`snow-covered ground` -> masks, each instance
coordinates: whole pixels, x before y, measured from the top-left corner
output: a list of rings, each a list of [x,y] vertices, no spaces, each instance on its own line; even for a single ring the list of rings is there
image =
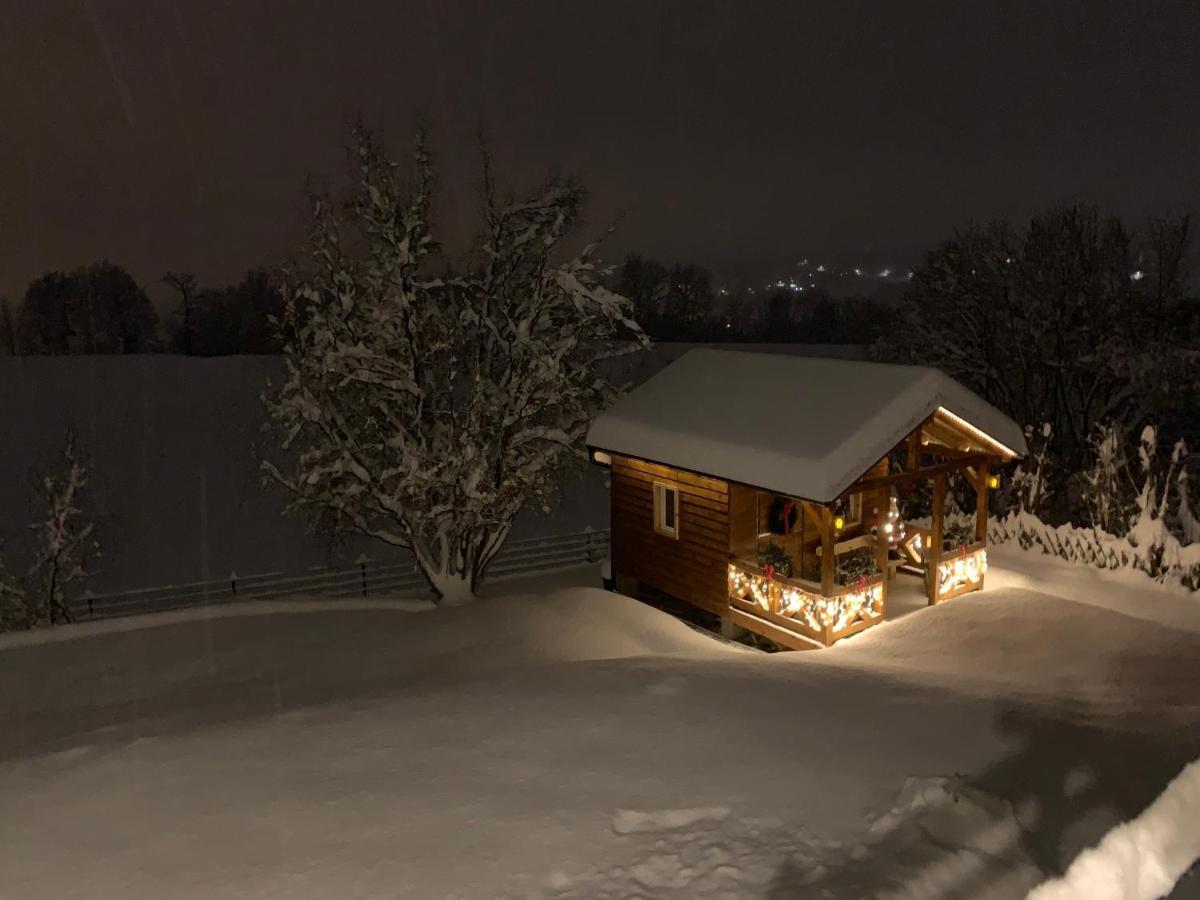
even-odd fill
[[[911,613],[821,652],[768,655],[719,642],[630,599],[583,587],[595,579],[592,569],[496,585],[492,597],[469,608],[428,611],[421,603],[275,603],[154,616],[0,639],[0,897],[230,898],[235,897],[572,898],[1019,897],[1117,824],[1138,815],[1200,749],[1200,600],[1002,548],[994,553],[986,592]],[[1200,897],[1200,880],[1193,873],[1172,896]]]

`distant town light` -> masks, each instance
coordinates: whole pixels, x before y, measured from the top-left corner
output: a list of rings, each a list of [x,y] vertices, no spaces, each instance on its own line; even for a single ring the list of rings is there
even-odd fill
[[[819,264],[816,268],[817,273],[818,272],[825,272],[825,267],[823,264]]]
[[[880,273],[880,277],[886,278],[890,276],[891,272],[890,268],[884,268]]]
[[[862,275],[862,271],[860,268],[856,267],[853,271],[856,276],[860,276]]]
[[[1144,271],[1139,269],[1134,271],[1131,276],[1131,279],[1135,281],[1139,281],[1143,279],[1145,275]]]

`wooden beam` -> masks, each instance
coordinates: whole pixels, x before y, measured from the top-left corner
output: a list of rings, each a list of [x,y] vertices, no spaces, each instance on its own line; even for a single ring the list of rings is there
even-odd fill
[[[758,616],[731,606],[727,617],[736,624],[786,647],[793,650],[802,650],[819,649],[824,645],[818,641],[804,636]]]
[[[924,422],[908,436],[908,452],[906,462],[906,469],[909,471],[916,471],[919,467],[919,459],[921,447],[921,432],[924,426]]]
[[[854,492],[871,490],[881,487],[886,487],[918,479],[928,478],[963,469],[970,465],[980,465],[992,459],[988,454],[971,454],[948,462],[901,473],[864,479],[853,484],[851,488]]]
[[[960,459],[967,457],[976,457],[984,451],[955,449],[941,444],[924,444],[923,449],[931,455],[944,457],[949,460]]]
[[[874,495],[876,512],[875,519],[875,560],[882,577],[881,588],[881,617],[886,620],[890,570],[888,563],[888,554],[889,540],[883,529],[883,525],[887,520],[888,513],[890,506],[890,492],[888,488],[881,487],[877,489]]]
[[[928,584],[927,592],[929,605],[937,604],[939,590],[938,567],[942,554],[944,519],[944,507],[946,483],[946,476],[943,472],[935,475],[933,486],[930,537],[930,545],[925,554]]]

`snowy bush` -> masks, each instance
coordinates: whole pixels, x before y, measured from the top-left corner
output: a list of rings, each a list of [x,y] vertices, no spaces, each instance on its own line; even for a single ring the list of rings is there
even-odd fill
[[[81,507],[81,496],[88,479],[88,472],[80,459],[73,434],[69,432],[61,459],[56,470],[40,477],[39,492],[44,505],[46,519],[31,526],[37,538],[34,562],[29,574],[29,594],[33,598],[39,618],[45,616],[51,625],[58,621],[70,621],[64,601],[68,586],[88,576],[87,563],[99,553],[99,546],[94,537],[94,524],[85,516]]]
[[[22,585],[5,567],[3,558],[0,558],[0,632],[31,628],[36,624],[36,617],[32,614],[29,599]]]
[[[1133,505],[1134,484],[1129,472],[1124,437],[1115,423],[1104,423],[1096,429],[1090,441],[1092,461],[1090,466],[1077,476],[1082,501],[1093,526],[1111,533],[1124,535],[1128,528]]]
[[[71,621],[64,599],[70,586],[88,576],[87,565],[100,551],[94,535],[94,525],[82,511],[82,495],[88,479],[88,471],[81,460],[73,433],[68,432],[61,458],[53,468],[37,480],[37,489],[44,506],[45,519],[30,526],[35,534],[33,561],[22,580],[13,577],[0,560],[0,627],[5,630],[34,628],[40,625]]]
[[[1039,494],[1044,498],[1045,462],[1038,447],[1031,444],[1031,453],[1012,479],[1017,486],[1000,505],[1000,515],[992,520],[989,535],[994,542],[1015,542],[1025,549],[1037,548],[1051,555],[1104,568],[1134,568],[1161,582],[1179,583],[1191,590],[1200,590],[1200,530],[1189,493],[1186,444],[1179,439],[1167,454],[1160,452],[1156,428],[1144,427],[1135,445],[1112,423],[1103,423],[1094,430],[1090,443],[1091,455],[1087,468],[1068,479],[1070,491],[1079,498],[1077,521],[1054,526],[1046,523],[1040,514]]]
[[[1027,455],[1015,469],[1011,477],[1004,481],[994,500],[994,508],[1002,512],[1025,511],[1041,516],[1047,508],[1054,493],[1052,480],[1056,472],[1050,453],[1051,440],[1053,433],[1050,423],[1045,423],[1039,428],[1025,427],[1024,432],[1028,449]]]
[[[418,142],[413,183],[406,187],[370,135],[355,132],[355,189],[343,210],[324,197],[315,198],[305,269],[285,272],[282,329],[287,377],[267,399],[270,415],[293,457],[265,463],[265,474],[290,492],[292,509],[411,551],[437,596],[451,602],[467,600],[506,537],[515,514],[528,503],[547,508],[555,490],[555,475],[570,458],[581,454],[586,425],[614,391],[596,369],[597,362],[646,344],[625,299],[604,288],[593,245],[572,256],[563,250],[577,223],[585,194],[576,184],[557,180],[524,201],[499,198],[486,161],[481,245],[457,267],[440,254],[431,226],[433,167],[423,142]]]

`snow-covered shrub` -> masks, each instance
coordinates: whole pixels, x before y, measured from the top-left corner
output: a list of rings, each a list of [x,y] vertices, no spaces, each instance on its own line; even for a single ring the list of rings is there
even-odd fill
[[[994,495],[993,508],[1003,513],[1019,511],[1028,511],[1038,515],[1044,514],[1054,494],[1052,484],[1055,468],[1050,453],[1052,430],[1050,423],[1045,423],[1039,428],[1025,427],[1024,432],[1028,449],[1027,455],[1015,469],[1011,477],[1002,481],[1002,486]]]
[[[1194,541],[1196,517],[1187,489],[1186,446],[1182,440],[1176,442],[1168,455],[1159,451],[1156,429],[1147,425],[1140,434],[1136,454],[1129,453],[1118,429],[1103,425],[1092,438],[1093,458],[1090,467],[1075,478],[1089,522],[1051,526],[1027,509],[1014,510],[991,521],[990,538],[996,542],[1014,541],[1025,549],[1038,548],[1052,555],[1105,568],[1134,568],[1161,582],[1177,582],[1192,590],[1200,590],[1200,542]]]
[[[34,628],[40,625],[71,621],[64,599],[70,586],[88,576],[87,565],[99,552],[94,525],[82,510],[82,496],[88,480],[88,470],[81,460],[73,433],[69,431],[61,457],[50,470],[37,479],[36,486],[44,507],[44,519],[30,526],[35,535],[33,560],[22,579],[14,577],[0,559],[0,629],[6,630]]]
[[[561,466],[581,453],[587,422],[613,395],[613,387],[597,373],[597,362],[646,344],[625,299],[605,288],[593,245],[574,255],[563,250],[579,219],[584,192],[574,183],[553,180],[543,191],[520,201],[499,198],[485,158],[481,244],[457,266],[442,256],[432,233],[433,165],[422,141],[417,144],[414,180],[407,187],[369,134],[355,132],[355,190],[343,209],[323,196],[315,199],[305,268],[285,272],[282,328],[287,378],[266,400],[287,454],[264,465],[266,475],[291,493],[291,509],[331,521],[394,546],[409,548],[437,596],[453,603],[469,598],[523,505],[549,506]]]
[[[1181,465],[1176,480],[1176,485],[1179,501],[1176,515],[1179,523],[1179,531],[1182,542],[1186,544],[1195,543],[1200,543],[1200,514],[1193,510],[1189,487],[1189,474],[1185,465]]]
[[[1077,476],[1080,497],[1092,526],[1122,537],[1128,530],[1133,506],[1134,484],[1130,474],[1125,448],[1127,440],[1116,423],[1102,423],[1095,431],[1090,441],[1091,464]]]
[[[88,471],[80,458],[73,433],[69,431],[60,462],[55,469],[40,478],[38,488],[45,510],[45,519],[31,526],[36,536],[34,561],[27,578],[27,591],[38,619],[53,623],[71,620],[65,604],[65,595],[70,585],[86,577],[88,562],[99,554],[99,546],[94,536],[95,527],[82,510],[82,494],[88,480]]]
[[[23,585],[6,569],[3,558],[0,558],[0,632],[33,628],[36,621]]]

